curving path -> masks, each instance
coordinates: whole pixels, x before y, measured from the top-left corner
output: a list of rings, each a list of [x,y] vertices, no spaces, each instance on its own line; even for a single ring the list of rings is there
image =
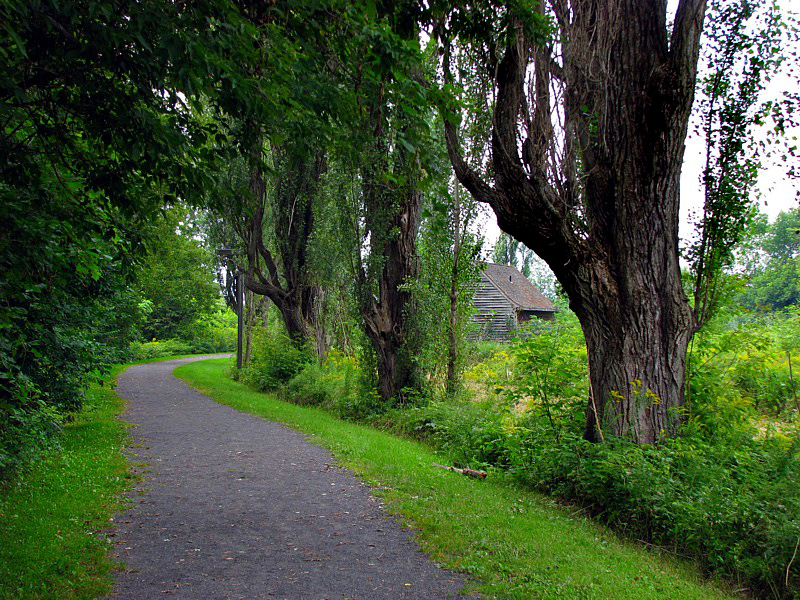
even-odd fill
[[[210,599],[244,598],[331,599],[447,598],[456,595],[463,585],[463,578],[433,565],[369,493],[369,489],[346,470],[336,467],[330,453],[307,442],[304,436],[286,428],[215,403],[171,376],[174,368],[198,358],[135,366],[119,376],[117,392],[128,404],[123,418],[133,425],[129,458],[143,478],[131,493],[132,509],[116,518],[115,557],[126,565],[117,575],[113,598],[149,599],[167,597]]]

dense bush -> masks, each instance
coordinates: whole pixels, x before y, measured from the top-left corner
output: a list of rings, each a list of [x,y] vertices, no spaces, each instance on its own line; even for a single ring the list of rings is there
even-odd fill
[[[313,361],[313,354],[310,349],[297,347],[286,334],[260,329],[253,332],[252,345],[252,358],[249,365],[240,372],[240,380],[262,391],[275,390],[286,384],[297,375]]]
[[[146,360],[171,356],[190,354],[206,354],[228,352],[233,352],[236,348],[237,334],[235,316],[229,311],[223,309],[213,314],[206,315],[178,332],[180,337],[176,338],[146,342],[135,341],[130,344],[126,359],[131,361]]]
[[[192,349],[190,344],[181,340],[172,339],[168,340],[147,342],[132,342],[130,346],[129,357],[131,361],[140,361],[173,356],[192,354]]]
[[[347,356],[336,350],[331,350],[321,365],[317,362],[308,363],[286,386],[287,395],[293,401],[309,405],[320,406],[346,420],[365,421],[385,411],[385,406],[375,391],[365,391],[364,380],[354,357]]]

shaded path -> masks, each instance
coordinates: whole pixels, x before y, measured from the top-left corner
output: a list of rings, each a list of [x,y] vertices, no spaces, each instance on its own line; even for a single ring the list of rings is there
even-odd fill
[[[116,517],[116,557],[127,565],[124,572],[117,573],[114,598],[148,598],[171,597],[212,599],[237,598],[341,599],[450,598],[464,585],[462,577],[434,566],[415,546],[404,531],[382,511],[378,501],[348,471],[334,466],[332,456],[294,431],[215,403],[171,376],[175,367],[201,358],[134,366],[119,377],[117,392],[129,404],[123,418],[134,425],[130,461],[140,469],[143,479],[132,492],[132,510]]]

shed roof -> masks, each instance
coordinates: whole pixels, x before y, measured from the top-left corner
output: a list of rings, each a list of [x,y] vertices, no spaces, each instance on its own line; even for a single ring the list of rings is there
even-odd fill
[[[555,307],[519,270],[512,266],[487,263],[485,274],[488,279],[514,304],[517,309],[538,311],[555,312]]]

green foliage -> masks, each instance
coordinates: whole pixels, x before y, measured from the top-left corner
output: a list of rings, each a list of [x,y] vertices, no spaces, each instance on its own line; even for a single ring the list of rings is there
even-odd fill
[[[201,232],[196,228],[197,214],[180,204],[166,211],[164,218],[155,225],[147,243],[147,255],[136,272],[136,286],[148,304],[146,319],[141,327],[141,337],[146,340],[161,340],[186,337],[194,324],[220,308],[221,300],[218,287],[213,278],[213,255],[201,242]]]
[[[4,468],[18,463],[35,450],[30,444],[43,444],[57,416],[80,408],[84,390],[112,362],[121,358],[142,324],[142,299],[128,287],[133,263],[141,256],[142,242],[159,207],[178,198],[201,200],[215,164],[227,151],[207,143],[215,127],[194,118],[189,106],[203,93],[218,106],[224,91],[238,90],[226,105],[240,104],[243,92],[253,89],[238,72],[253,53],[251,30],[244,21],[233,27],[209,26],[237,16],[226,2],[195,2],[190,10],[157,0],[129,3],[112,0],[67,3],[44,0],[33,2],[0,2],[0,194],[0,446]]]
[[[344,419],[363,422],[386,411],[386,405],[373,390],[365,390],[363,375],[354,357],[345,355],[335,350],[331,350],[321,365],[315,362],[309,364],[289,382],[285,389],[286,396],[292,401],[305,405],[319,406]]]
[[[192,354],[192,347],[186,342],[175,339],[147,342],[132,342],[130,346],[130,361],[140,361],[166,357]]]
[[[763,99],[763,82],[769,81],[793,52],[784,48],[786,35],[796,38],[798,31],[786,23],[776,2],[754,2],[742,0],[735,2],[711,2],[705,30],[704,60],[707,73],[699,83],[699,103],[706,148],[706,161],[702,178],[705,200],[698,234],[685,251],[694,280],[694,311],[700,325],[706,324],[720,304],[724,271],[733,264],[737,247],[746,235],[758,212],[750,191],[756,182],[763,157],[770,154],[767,143],[754,141],[754,129],[769,120],[773,121],[769,143],[784,135],[785,121],[792,121],[796,97],[789,91],[780,102]]]
[[[789,586],[785,586],[786,571],[800,534],[800,494],[794,483],[800,471],[800,438],[795,428],[756,426],[754,405],[769,410],[770,372],[761,353],[769,352],[780,361],[773,330],[756,327],[740,330],[709,331],[694,348],[690,417],[682,435],[659,446],[638,446],[627,441],[611,439],[604,444],[591,444],[582,439],[586,392],[586,370],[581,337],[571,318],[544,328],[537,336],[516,342],[498,365],[491,360],[473,367],[470,374],[479,374],[491,390],[482,402],[437,403],[391,415],[400,431],[425,439],[456,457],[464,465],[501,467],[533,487],[579,504],[601,521],[631,536],[697,558],[711,571],[745,582],[759,593],[789,598],[800,583],[798,576],[789,572]],[[751,389],[757,379],[765,389]]]
[[[481,468],[495,467],[508,468],[511,464],[513,450],[508,443],[509,434],[513,431],[512,409],[489,400],[474,402],[466,398],[455,401],[432,401],[427,405],[394,411],[387,417],[398,431],[415,438],[424,440],[451,456],[457,465]]]
[[[120,232],[131,223],[107,202],[97,199],[92,202],[57,189],[42,189],[35,198],[32,190],[21,191],[0,183],[0,219],[4,235],[0,239],[0,352],[0,464],[4,472],[34,453],[57,428],[58,415],[80,408],[85,387],[97,379],[109,364],[124,357],[127,344],[135,334],[141,322],[137,296],[126,284],[126,263],[130,245]]]
[[[587,358],[582,331],[575,315],[569,311],[558,314],[554,322],[531,322],[521,338],[511,346],[515,367],[515,380],[505,394],[513,403],[521,408],[533,409],[546,415],[556,441],[559,441],[563,429],[574,430],[576,426],[574,418],[584,407],[589,393]]]
[[[216,313],[203,316],[193,323],[177,332],[180,337],[171,339],[157,340],[148,342],[134,341],[130,343],[126,360],[136,361],[190,354],[207,354],[232,352],[236,350],[237,338],[236,317],[230,312],[222,308]]]
[[[252,343],[253,347],[251,363],[240,372],[240,378],[243,382],[260,390],[275,390],[286,384],[293,378],[303,371],[313,360],[313,353],[310,349],[298,347],[286,334],[259,329],[254,333]]]
[[[40,399],[23,403],[19,406],[11,405],[3,411],[3,429],[0,438],[0,480],[5,479],[12,473],[32,460],[41,452],[59,448],[55,435],[62,430],[63,414]]]
[[[691,372],[689,402],[690,418],[702,426],[710,418],[712,427],[738,426],[739,421],[752,418],[756,413],[773,417],[782,417],[790,421],[800,415],[798,400],[798,384],[795,380],[795,370],[800,357],[800,348],[797,341],[800,330],[800,319],[797,312],[761,317],[746,316],[737,321],[721,319],[710,325],[708,331],[694,340],[690,357]]]
[[[745,434],[711,442],[696,436],[682,437],[657,447],[635,445],[620,441],[592,445],[575,436],[558,446],[536,447],[542,439],[526,445],[530,454],[518,475],[540,489],[578,501],[600,519],[631,536],[699,559],[712,571],[751,583],[760,595],[772,592],[778,597],[789,597],[798,584],[797,575],[785,585],[786,568],[800,533],[800,495],[791,483],[800,470],[797,440],[787,441],[776,438],[757,440]]]
[[[461,190],[454,190],[448,182],[444,183],[426,197],[422,212],[423,218],[418,246],[419,273],[406,287],[413,293],[413,320],[410,334],[416,338],[414,345],[417,350],[414,360],[425,380],[424,387],[436,394],[446,392],[453,393],[458,387],[464,363],[467,338],[472,328],[471,317],[473,310],[472,300],[481,276],[480,257],[484,240],[469,232],[469,227],[477,218],[478,204]],[[448,381],[448,365],[453,360],[452,381]],[[455,307],[451,295],[455,294]]]
[[[800,210],[795,209],[788,212],[780,213],[774,223],[767,226],[759,241],[762,260],[755,260],[749,271],[749,280],[746,288],[739,298],[739,303],[752,310],[779,310],[800,304]]]

